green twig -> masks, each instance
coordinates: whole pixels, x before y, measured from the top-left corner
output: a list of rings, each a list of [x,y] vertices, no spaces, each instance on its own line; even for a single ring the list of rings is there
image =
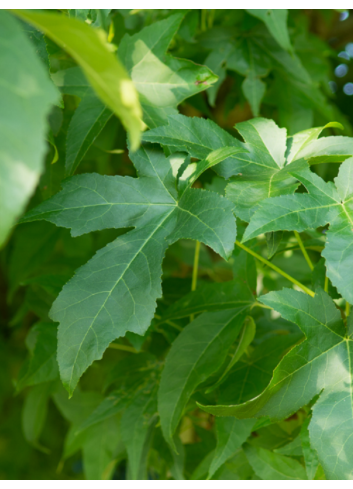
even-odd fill
[[[201,9],[201,31],[203,32],[207,30],[206,20],[207,16],[207,9]]]
[[[312,297],[314,297],[315,293],[302,284],[294,278],[270,262],[243,244],[236,240],[235,244],[239,247],[247,252],[253,256],[257,259],[265,264],[281,275],[286,278],[290,281],[295,284],[299,287],[305,292]]]
[[[215,9],[211,9],[209,13],[208,20],[208,27],[210,30],[213,26],[214,19],[215,15]]]
[[[350,305],[347,301],[345,307],[345,313],[347,319],[350,313]]]
[[[328,289],[329,281],[327,276],[325,276],[324,289],[325,292],[328,292]]]
[[[199,261],[200,243],[199,241],[196,241],[195,247],[194,262],[193,267],[192,280],[191,291],[195,291],[197,286],[198,268]],[[194,314],[190,314],[190,321],[193,321],[194,318]]]
[[[314,267],[309,256],[307,252],[300,236],[298,232],[296,231],[294,231],[294,233],[304,257],[311,271],[315,268]]]

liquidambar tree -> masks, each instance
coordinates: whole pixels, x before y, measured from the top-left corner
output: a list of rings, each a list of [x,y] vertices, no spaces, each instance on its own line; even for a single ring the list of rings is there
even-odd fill
[[[23,433],[33,453],[50,464],[40,478],[82,478],[76,463],[82,460],[86,479],[353,479],[353,322],[349,307],[353,302],[353,141],[350,120],[342,113],[328,86],[337,51],[348,67],[349,56],[340,44],[347,42],[341,22],[349,12],[266,10],[82,10],[0,12],[0,230],[3,306],[1,355],[8,370],[0,378],[7,403],[21,403]],[[22,478],[21,468],[14,467],[3,477]],[[35,468],[23,478],[39,478]]]

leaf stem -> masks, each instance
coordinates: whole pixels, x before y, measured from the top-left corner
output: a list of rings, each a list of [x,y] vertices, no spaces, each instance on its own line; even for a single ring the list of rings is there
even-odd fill
[[[315,268],[314,267],[309,256],[307,252],[300,236],[298,232],[296,231],[294,231],[294,233],[299,245],[305,259],[311,271]]]
[[[201,31],[203,32],[207,30],[206,22],[207,14],[207,9],[201,9]]]
[[[208,27],[210,30],[213,26],[214,19],[215,15],[215,9],[211,9],[208,17]]]
[[[298,286],[299,287],[305,292],[312,297],[314,297],[315,293],[302,284],[294,278],[261,256],[243,244],[238,241],[234,241],[236,245],[250,254],[260,261],[262,262],[287,279]]]
[[[345,313],[347,319],[350,313],[350,305],[347,301],[345,307]]]
[[[200,243],[199,241],[196,241],[195,247],[194,262],[193,267],[192,280],[191,291],[195,291],[197,286],[198,268],[199,261]],[[190,321],[193,321],[194,318],[194,314],[190,314]]]
[[[136,349],[127,345],[124,345],[116,343],[111,343],[109,346],[109,348],[125,351],[127,351],[133,353],[138,353]]]
[[[199,262],[200,242],[198,241],[196,241],[195,248],[194,261],[193,266],[192,283],[191,287],[191,291],[195,291],[197,286],[198,266]]]
[[[326,292],[328,292],[328,288],[329,282],[328,278],[325,274],[324,290]]]

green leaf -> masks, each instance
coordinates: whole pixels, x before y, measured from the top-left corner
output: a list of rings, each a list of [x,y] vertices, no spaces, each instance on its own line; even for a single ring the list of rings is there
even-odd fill
[[[218,76],[218,80],[207,90],[207,95],[209,103],[214,108],[215,104],[218,91],[222,83],[226,77],[226,65],[227,59],[233,47],[231,43],[227,40],[222,42],[217,42],[216,48],[212,50],[205,60],[205,65],[211,69],[213,73],[214,73]]]
[[[217,78],[206,66],[195,65],[192,61],[174,58],[169,55],[165,54],[180,25],[183,18],[183,14],[175,14],[163,20],[154,23],[132,36],[126,34],[120,42],[118,54],[132,79],[140,96],[142,104],[151,117],[149,107],[162,108],[174,108],[187,98],[206,89],[216,82]]]
[[[252,112],[255,117],[258,117],[260,113],[260,105],[266,91],[266,86],[264,82],[260,78],[248,76],[244,81],[242,85],[242,89],[244,94],[246,98],[249,102]]]
[[[196,387],[205,380],[222,365],[230,345],[234,342],[239,333],[246,314],[246,307],[241,307],[232,310],[215,313],[204,313],[186,327],[173,343],[170,351],[167,356],[165,366],[162,375],[158,398],[158,411],[160,415],[162,431],[166,440],[173,446],[173,436],[183,412],[185,406]]]
[[[352,170],[353,158],[349,158],[341,165],[339,174],[335,181],[336,189],[332,182],[325,182],[318,176],[307,169],[300,171],[293,171],[292,175],[298,178],[308,190],[309,194],[297,194],[266,199],[252,217],[243,237],[243,241],[253,238],[263,233],[284,230],[295,230],[300,232],[310,228],[315,228],[331,223],[327,236],[326,246],[322,254],[326,259],[327,273],[333,284],[348,302],[353,303],[353,294],[350,279],[353,268],[350,251],[353,229],[353,174]]]
[[[232,203],[215,193],[188,188],[178,202],[175,176],[184,158],[174,154],[167,159],[154,147],[140,149],[131,156],[139,173],[139,179],[118,176],[110,177],[92,174],[73,177],[65,182],[63,191],[46,201],[28,214],[23,221],[46,219],[59,225],[71,228],[74,236],[90,231],[107,228],[137,226],[134,230],[118,238],[97,253],[65,286],[51,309],[51,318],[60,323],[58,335],[58,357],[61,379],[71,395],[82,374],[93,361],[100,358],[110,342],[129,331],[141,335],[145,333],[154,314],[157,298],[161,296],[161,265],[167,245],[181,238],[196,239],[210,246],[224,258],[228,258],[234,246],[236,229]]]
[[[286,355],[275,369],[270,384],[259,396],[243,404],[230,406],[220,406],[208,407],[207,411],[218,415],[243,417],[256,416],[270,416],[273,420],[286,418],[319,394],[319,397],[312,409],[313,413],[309,428],[312,449],[317,451],[320,463],[329,479],[350,479],[352,475],[352,443],[350,434],[353,426],[351,387],[353,373],[350,367],[352,330],[350,325],[347,334],[340,313],[328,295],[319,289],[313,298],[303,293],[288,289],[277,292],[272,292],[261,298],[261,302],[279,312],[285,319],[295,322],[306,335],[306,341],[296,346]]]
[[[94,141],[100,133],[112,115],[111,110],[106,107],[95,95],[88,95],[83,98],[79,106],[72,117],[68,130],[66,146],[66,157],[65,166],[67,175],[72,175],[80,162]]]
[[[47,414],[47,407],[48,401],[52,388],[52,382],[37,385],[32,388],[26,397],[22,412],[22,427],[25,438],[28,442],[40,450],[48,453],[48,450],[39,443],[38,439],[42,432]]]
[[[353,138],[342,136],[329,136],[311,141],[296,153],[296,159],[304,158],[304,159],[308,160],[310,165],[325,163],[326,162],[331,163],[335,162],[338,163],[343,161],[353,155]]]
[[[335,184],[342,202],[340,205],[339,210],[327,233],[327,240],[325,248],[322,254],[326,259],[327,276],[331,279],[332,283],[340,293],[349,303],[353,303],[352,276],[353,266],[351,250],[353,234],[353,171],[352,173],[353,158],[349,158],[341,165],[338,176],[335,180]]]
[[[4,244],[14,223],[25,207],[37,184],[43,169],[43,161],[46,151],[45,136],[47,129],[46,117],[52,104],[56,103],[58,99],[57,91],[51,82],[43,65],[36,55],[35,48],[22,30],[18,22],[6,11],[2,11],[0,17],[0,67],[2,75],[2,86],[0,98],[1,111],[0,128],[1,165],[0,172],[0,246]]]
[[[212,478],[213,474],[229,459],[236,454],[237,451],[249,436],[255,423],[255,420],[239,420],[235,418],[227,417],[222,418],[217,418],[216,422],[217,444],[213,459],[209,470],[208,479]]]
[[[283,237],[283,233],[282,231],[278,231],[276,232],[272,232],[266,233],[267,249],[268,253],[268,257],[269,259],[273,257],[276,253],[281,243]]]
[[[177,14],[143,29],[139,33],[132,37],[125,35],[121,42],[119,49],[119,54],[129,73],[141,97],[145,121],[151,128],[166,123],[168,115],[177,113],[176,108],[184,99],[204,90],[217,79],[207,68],[196,65],[190,61],[175,59],[165,53],[177,30],[182,19],[182,15]],[[67,145],[66,171],[68,175],[73,174],[75,169],[92,143],[113,113],[90,92],[88,83],[76,68],[70,68],[62,72],[54,74],[53,77],[64,93],[74,94],[84,97],[74,115],[68,131]]]
[[[95,426],[90,430],[89,435],[86,437],[82,447],[83,457],[84,472],[87,480],[105,480],[111,478],[114,467],[114,460],[119,442],[119,432],[118,423],[116,418],[111,418]]]
[[[237,280],[221,283],[201,284],[196,291],[191,292],[176,302],[169,308],[165,312],[161,319],[154,324],[157,326],[169,320],[187,317],[193,314],[231,309],[244,306],[250,306],[254,301],[254,296],[248,287],[244,287],[243,281]]]
[[[93,96],[94,92],[89,82],[80,67],[78,66],[60,70],[51,74],[51,78],[55,84],[63,94],[72,95],[78,96],[81,99],[87,96]]]
[[[55,325],[51,323],[38,323],[32,327],[31,334],[35,334],[35,343],[28,362],[23,367],[16,386],[18,392],[26,386],[34,385],[54,380],[59,376],[58,367],[56,358],[57,342],[57,329]]]
[[[304,422],[301,428],[300,436],[303,455],[304,457],[306,473],[309,480],[313,480],[317,471],[319,464],[318,456],[315,450],[311,448],[309,431],[308,429],[310,418],[307,418]]]
[[[152,381],[143,388],[138,390],[122,417],[121,422],[121,435],[128,454],[129,470],[129,479],[136,480],[146,479],[146,459],[153,430],[157,421],[157,386],[155,381]]]
[[[322,127],[313,128],[299,132],[292,136],[288,137],[287,144],[287,149],[286,156],[288,164],[296,160],[301,158],[301,152],[313,141],[317,140],[322,131],[327,128],[334,127],[343,130],[343,126],[339,123],[335,122],[331,122]]]
[[[248,355],[244,356],[236,363],[219,391],[219,397],[218,402],[221,404],[231,404],[244,402],[255,397],[265,389],[271,380],[273,371],[285,353],[295,345],[301,338],[301,334],[290,334],[286,334],[270,335],[270,337],[254,347],[253,351],[250,351]]]
[[[213,390],[226,380],[227,377],[234,365],[238,362],[254,339],[256,331],[256,326],[255,322],[251,316],[246,316],[243,327],[237,347],[231,359],[226,368],[217,382],[212,387],[207,390],[207,392],[211,392]]]
[[[260,111],[260,105],[266,89],[266,84],[260,79],[268,74],[269,70],[272,67],[270,59],[262,53],[261,53],[250,39],[246,37],[246,38],[235,42],[234,48],[227,60],[227,68],[245,76],[245,79],[242,85],[242,90],[249,103],[254,116],[257,117]]]
[[[247,12],[263,21],[271,34],[278,43],[282,48],[288,51],[292,51],[292,47],[290,41],[287,27],[287,23],[288,9],[247,9]]]
[[[142,113],[135,87],[119,60],[108,49],[98,32],[86,23],[74,18],[68,18],[63,15],[30,12],[21,10],[14,10],[13,13],[36,27],[71,55],[81,67],[90,83],[103,102],[120,118],[130,137],[132,149],[136,150],[139,144],[142,125],[141,121]]]
[[[213,151],[203,160],[196,163],[190,163],[180,177],[178,182],[179,194],[182,195],[185,191],[187,189],[192,186],[195,181],[199,178],[204,171],[216,165],[229,157],[234,155],[237,153],[246,153],[247,151],[243,149],[239,148],[231,147],[224,147]]]
[[[331,221],[337,212],[336,208],[340,205],[338,193],[331,182],[324,182],[320,177],[313,173],[308,168],[299,172],[292,173],[304,184],[309,192],[309,194],[299,194],[276,197],[265,200],[252,217],[249,225],[244,234],[243,241],[253,238],[263,233],[284,230],[295,230],[299,232],[309,228],[316,228],[324,225]]]
[[[238,449],[237,453],[220,468],[212,479],[221,480],[248,480],[253,478],[254,473],[246,457],[243,449]]]
[[[254,447],[248,444],[244,448],[247,459],[257,475],[264,480],[305,480],[307,479],[304,467],[296,460],[258,447]]]

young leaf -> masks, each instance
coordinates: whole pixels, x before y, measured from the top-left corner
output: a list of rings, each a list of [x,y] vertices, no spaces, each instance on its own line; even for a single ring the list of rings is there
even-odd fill
[[[23,211],[28,200],[34,191],[43,168],[43,161],[46,150],[45,136],[47,128],[46,119],[51,105],[57,102],[59,94],[50,80],[43,65],[36,55],[34,47],[21,28],[18,22],[7,11],[2,11],[0,15],[0,70],[2,74],[2,87],[0,95],[0,104],[2,108],[0,118],[0,138],[1,156],[0,179],[0,247],[4,244],[16,219]]]
[[[133,36],[125,35],[120,43],[118,54],[132,79],[140,96],[143,108],[150,118],[154,119],[153,113],[149,108],[176,108],[182,101],[191,96],[206,89],[216,82],[217,78],[206,66],[199,66],[188,60],[177,59],[165,54],[180,25],[183,18],[183,14],[175,14],[150,26],[146,27]]]
[[[81,375],[93,361],[100,358],[110,342],[130,331],[143,336],[153,316],[157,299],[161,294],[160,278],[162,260],[168,244],[182,238],[196,239],[210,246],[224,258],[228,258],[234,246],[236,230],[232,204],[217,194],[196,189],[187,189],[178,202],[174,173],[183,161],[177,154],[166,159],[155,147],[142,148],[131,156],[139,173],[140,178],[98,176],[94,174],[77,176],[67,181],[63,191],[30,212],[24,221],[44,218],[59,225],[71,228],[74,236],[90,231],[107,228],[137,226],[134,230],[118,238],[97,253],[66,285],[52,307],[51,317],[60,323],[58,337],[58,357],[61,379],[71,395]]]
[[[142,125],[141,121],[142,113],[135,87],[119,60],[109,51],[104,42],[96,30],[80,20],[60,15],[19,10],[13,10],[13,13],[36,27],[69,53],[81,67],[92,86],[101,99],[120,119],[130,135],[132,149],[136,150],[139,144]]]
[[[204,313],[186,327],[174,342],[166,359],[166,363],[162,375],[158,398],[158,411],[160,415],[162,431],[166,440],[173,446],[173,436],[183,412],[185,406],[196,387],[205,380],[222,365],[229,348],[240,332],[246,313],[246,305],[233,310],[214,313]]]

